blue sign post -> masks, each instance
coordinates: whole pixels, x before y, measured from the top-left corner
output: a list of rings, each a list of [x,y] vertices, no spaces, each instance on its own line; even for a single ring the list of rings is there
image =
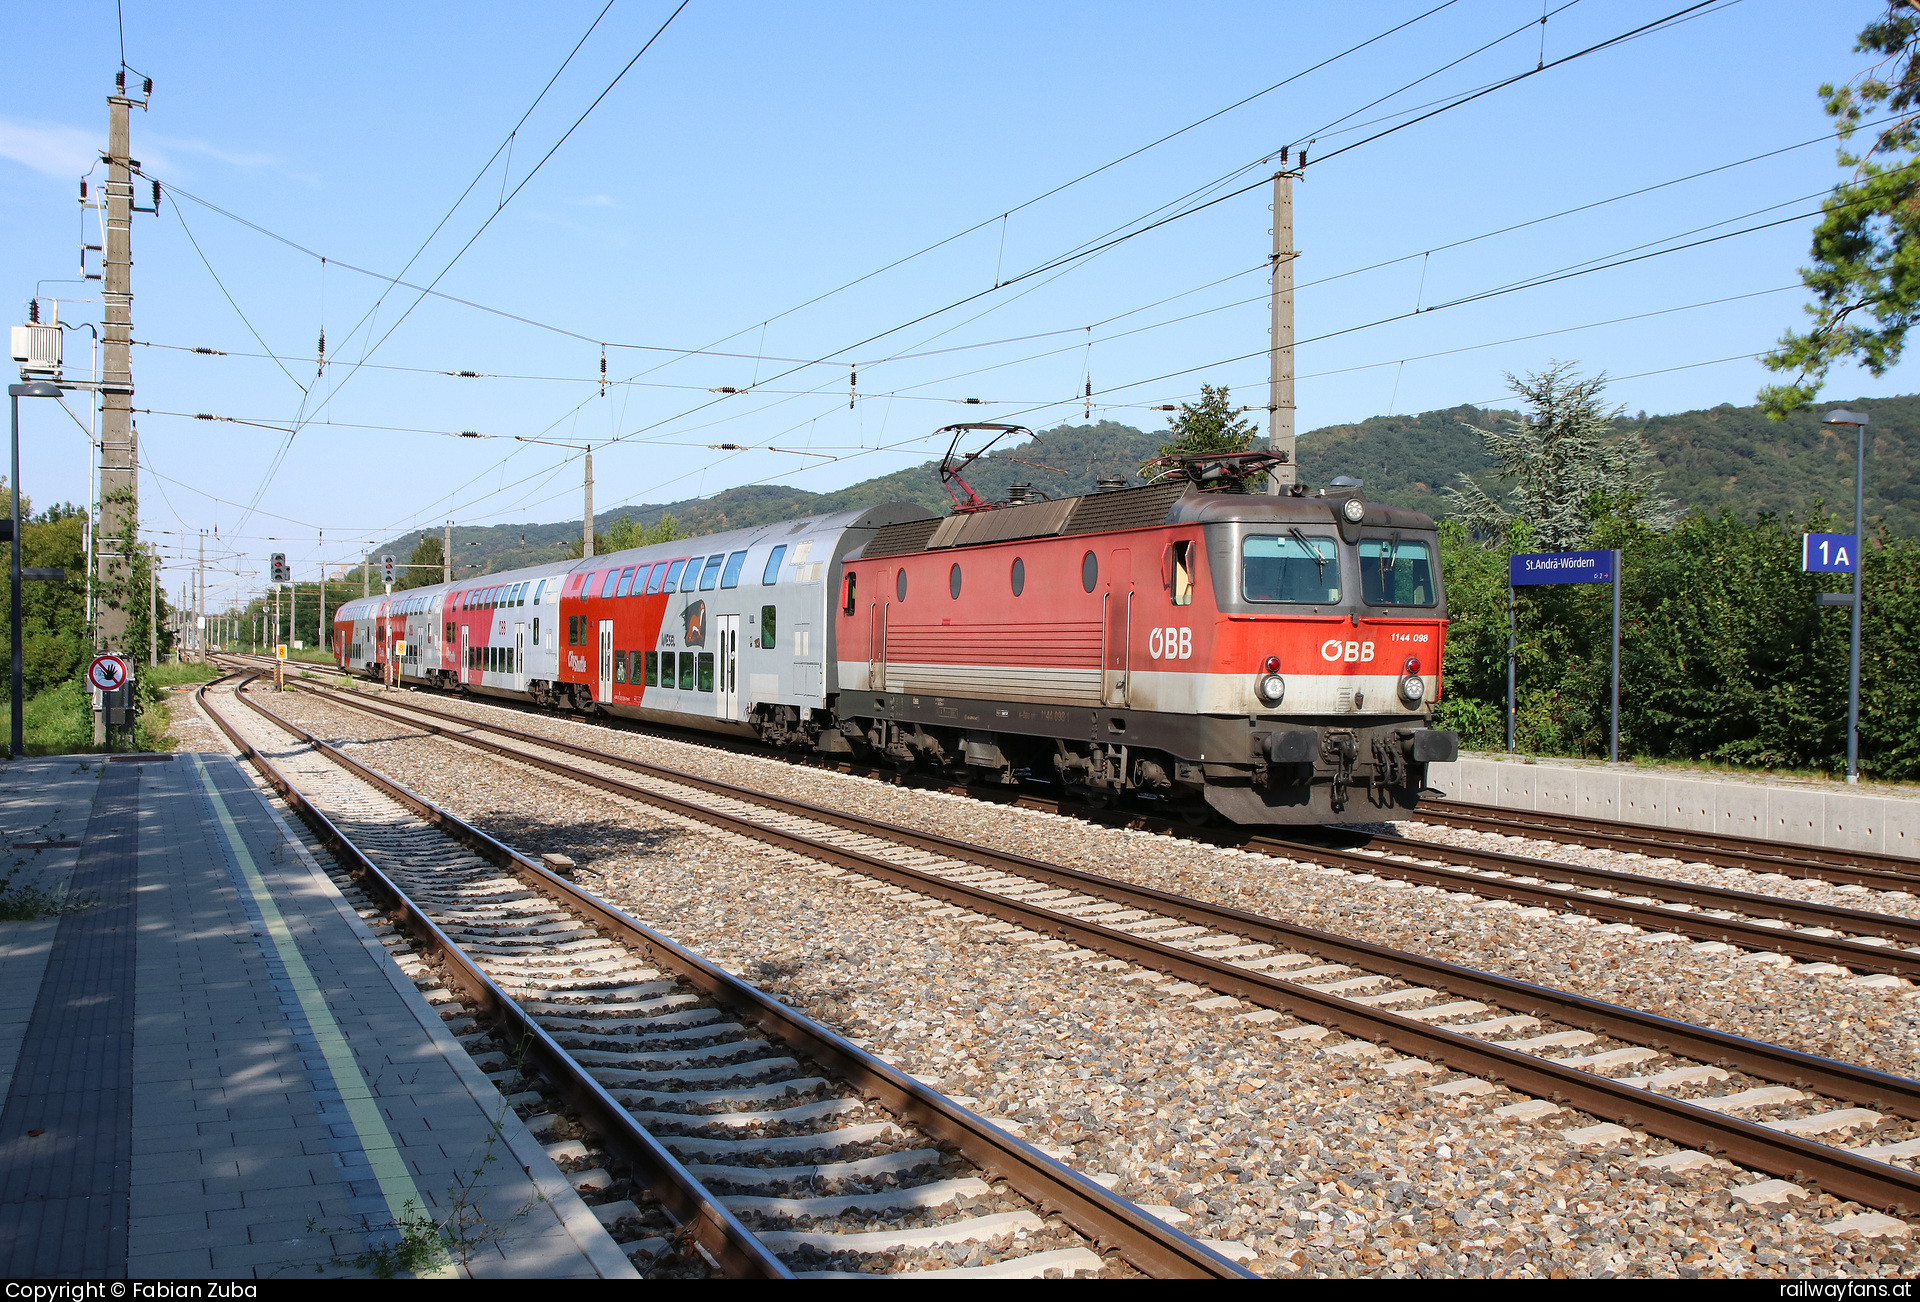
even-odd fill
[[[1612,584],[1610,760],[1618,761],[1621,594],[1620,577],[1620,553],[1617,549],[1536,554],[1517,554],[1510,557],[1507,729],[1507,751],[1515,750],[1515,669],[1517,652],[1516,589],[1521,586],[1598,583]]]
[[[1803,573],[1854,573],[1858,566],[1858,540],[1854,534],[1803,534]]]

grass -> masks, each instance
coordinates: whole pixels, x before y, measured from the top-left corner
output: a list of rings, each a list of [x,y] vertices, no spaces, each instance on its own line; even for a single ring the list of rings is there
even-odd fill
[[[85,684],[76,679],[45,690],[28,699],[23,712],[26,750],[29,755],[92,753],[105,749],[94,745],[91,697]],[[142,706],[134,747],[143,751],[161,751],[169,748],[168,734],[174,695],[168,688],[211,680],[219,672],[211,665],[186,663],[136,667],[135,678]]]

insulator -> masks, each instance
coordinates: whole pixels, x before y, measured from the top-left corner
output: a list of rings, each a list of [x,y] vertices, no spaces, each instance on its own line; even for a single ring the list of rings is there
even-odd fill
[[[161,184],[156,180],[152,180],[152,205],[157,213],[161,202]]]
[[[153,87],[153,82],[151,78],[144,78],[142,88],[144,95],[151,95]]]
[[[29,300],[29,323],[38,324],[40,319],[37,298]]]
[[[115,73],[115,82],[117,90],[124,91],[126,82],[125,70]]]
[[[82,201],[86,200],[88,196],[88,184],[84,177],[80,182],[80,197]]]
[[[1283,167],[1287,164],[1289,156],[1289,147],[1283,145],[1280,155],[1280,161]]]

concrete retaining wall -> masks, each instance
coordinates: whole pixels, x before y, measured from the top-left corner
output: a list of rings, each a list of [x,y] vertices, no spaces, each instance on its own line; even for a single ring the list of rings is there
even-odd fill
[[[1749,782],[1707,777],[1677,776],[1641,769],[1581,767],[1464,757],[1458,762],[1429,767],[1429,784],[1453,799],[1492,806],[1604,818],[1652,826],[1757,837],[1806,845],[1867,850],[1920,858],[1920,799],[1859,794],[1811,785]]]

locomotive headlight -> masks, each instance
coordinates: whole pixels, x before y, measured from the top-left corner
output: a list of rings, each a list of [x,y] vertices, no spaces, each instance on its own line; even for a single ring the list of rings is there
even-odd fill
[[[1359,498],[1349,498],[1342,504],[1342,513],[1348,521],[1358,523],[1363,519],[1365,507],[1363,502]]]
[[[1398,691],[1402,699],[1408,706],[1417,706],[1424,699],[1425,685],[1420,673],[1419,660],[1415,657],[1409,656],[1405,661],[1403,667],[1403,677]]]
[[[1284,698],[1285,686],[1284,680],[1278,673],[1265,673],[1256,682],[1256,694],[1263,703],[1269,706],[1278,706]]]

